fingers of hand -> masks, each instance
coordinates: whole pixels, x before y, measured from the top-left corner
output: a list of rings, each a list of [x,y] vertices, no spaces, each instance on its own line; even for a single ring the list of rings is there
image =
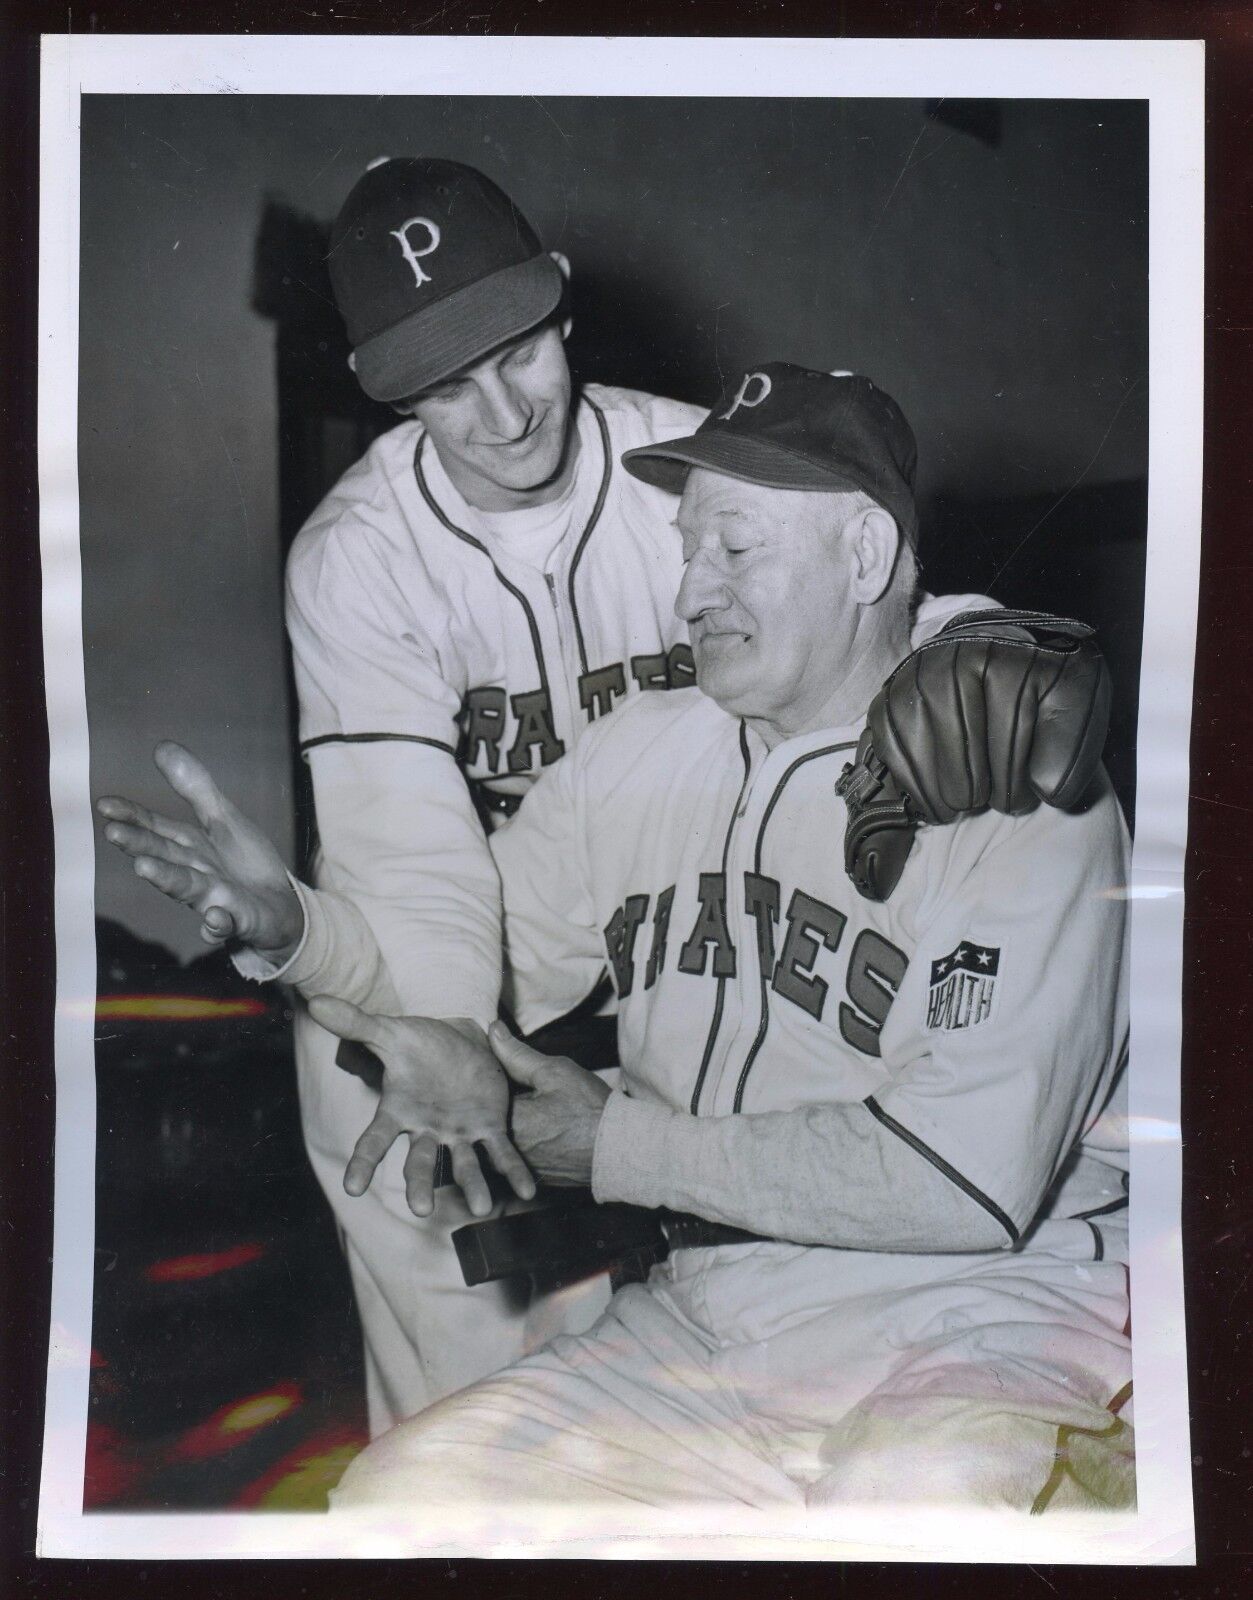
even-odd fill
[[[380,1111],[372,1120],[357,1142],[344,1174],[344,1188],[351,1196],[359,1196],[366,1191],[379,1164],[400,1133],[400,1126],[393,1117]]]
[[[386,1043],[381,1019],[375,1018],[346,1001],[328,996],[316,996],[309,1001],[309,1013],[318,1024],[341,1037],[376,1046]]]
[[[212,886],[210,880],[196,869],[173,863],[148,855],[140,855],[133,858],[134,872],[168,896],[197,910],[201,909],[202,902],[207,905]]]
[[[168,818],[122,797],[104,796],[97,801],[97,811],[109,822],[146,830],[160,838],[187,849],[204,851],[208,846],[201,832],[187,823]],[[106,834],[115,843],[120,842],[113,839],[107,827]]]
[[[450,1147],[453,1176],[472,1214],[477,1217],[485,1217],[492,1208],[492,1199],[476,1153],[472,1145],[458,1142]]]
[[[216,946],[236,937],[237,930],[235,920],[226,908],[214,905],[207,908],[203,914],[200,932],[200,936],[205,943]]]
[[[154,761],[170,785],[192,808],[203,827],[208,827],[222,818],[229,805],[207,768],[185,748],[172,741],[164,741],[155,748]]]
[[[430,1215],[434,1204],[434,1180],[439,1148],[439,1144],[430,1133],[411,1137],[410,1149],[404,1165],[404,1174],[407,1202],[413,1214],[423,1217]]]
[[[547,1062],[548,1058],[516,1039],[502,1022],[496,1021],[490,1025],[488,1036],[493,1053],[514,1081],[528,1087],[534,1087]]]
[[[216,863],[200,838],[185,830],[177,840],[169,832],[159,833],[148,826],[110,821],[104,830],[106,839],[124,853],[132,857],[147,856],[192,868],[205,874],[215,870]]]
[[[519,1198],[527,1200],[534,1198],[536,1191],[536,1184],[529,1169],[510,1141],[502,1135],[492,1135],[485,1138],[482,1142],[496,1170],[508,1181],[514,1192]]]

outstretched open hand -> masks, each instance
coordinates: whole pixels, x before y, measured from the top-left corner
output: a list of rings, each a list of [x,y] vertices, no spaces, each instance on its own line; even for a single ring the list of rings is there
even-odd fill
[[[279,854],[267,837],[224,796],[207,769],[186,748],[165,740],[154,751],[155,763],[175,792],[191,806],[197,825],[168,818],[122,797],[106,796],[97,801],[97,810],[106,820],[105,839],[131,858],[137,875],[201,915],[201,939],[214,946],[236,938],[281,963],[294,949],[301,936],[304,916]]]
[[[440,1145],[449,1147],[454,1178],[474,1216],[486,1216],[493,1202],[475,1147],[477,1143],[520,1198],[533,1199],[536,1183],[508,1137],[509,1083],[480,1029],[470,1022],[415,1017],[393,1018],[372,1016],[343,1000],[318,996],[309,1002],[312,1018],[337,1036],[367,1044],[383,1062],[384,1078],[378,1110],[357,1143],[344,1175],[345,1191],[354,1196],[365,1193],[379,1164],[396,1139],[406,1134],[410,1146],[403,1170],[409,1209],[420,1218],[433,1211],[435,1170]]]

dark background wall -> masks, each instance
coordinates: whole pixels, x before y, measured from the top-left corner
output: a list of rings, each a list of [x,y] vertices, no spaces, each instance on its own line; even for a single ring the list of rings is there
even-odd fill
[[[147,756],[158,737],[176,735],[204,755],[242,806],[291,846],[290,716],[281,627],[279,338],[285,322],[311,330],[300,379],[309,393],[341,387],[343,350],[315,252],[306,248],[369,160],[380,154],[437,153],[480,164],[518,200],[550,247],[564,250],[575,266],[572,359],[578,375],[711,401],[724,371],[762,357],[866,371],[899,398],[919,434],[926,565],[932,588],[971,587],[1073,610],[1100,623],[1119,686],[1111,762],[1125,797],[1131,794],[1147,428],[1147,120],[1139,103],[846,101],[368,99],[205,96],[93,97],[83,103],[80,473],[87,685],[95,790],[162,798]],[[196,948],[191,920],[164,905],[108,851],[100,860],[97,910],[189,954]],[[299,467],[304,490],[355,450],[361,424],[331,419],[319,457]]]

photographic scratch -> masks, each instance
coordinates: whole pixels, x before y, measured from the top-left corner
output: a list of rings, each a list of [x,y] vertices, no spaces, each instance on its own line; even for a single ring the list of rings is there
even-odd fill
[[[880,211],[864,238],[858,256],[858,260],[865,253],[887,213],[901,184],[913,161],[915,153],[929,125],[925,121],[920,128]]]
[[[239,500],[246,535],[251,539],[252,534],[246,501],[239,476],[231,453],[224,434],[216,418],[210,410],[210,416],[214,429],[217,434],[227,460]],[[194,373],[195,380],[200,390],[205,409],[209,411],[208,401],[198,369]]]
[[[1118,418],[1127,403],[1143,386],[1143,380],[1137,377],[1128,387],[1116,406],[1105,431],[1088,461],[1070,485],[1053,503],[1027,532],[988,580],[988,590],[1017,557],[1025,546],[1044,524],[1082,483],[1099,458]]]
[[[1194,791],[1189,791],[1189,800],[1202,804],[1213,805],[1248,813],[1253,813],[1253,807],[1246,806],[1233,802],[1225,801]]]
[[[720,387],[725,387],[725,378],[718,351],[718,339],[720,311],[731,303],[729,301],[719,303],[715,308],[715,320],[713,332],[713,351],[715,363],[718,370]]]
[[[141,128],[138,130],[143,137],[151,139],[163,145],[173,153],[181,161],[195,172],[199,172],[204,170],[203,164],[197,166],[167,139]]]
[[[319,168],[308,181],[306,187],[313,185],[340,155],[344,147],[342,143],[336,149]]]
[[[531,95],[536,105],[540,107],[553,123],[562,137],[569,142],[570,136],[561,126],[553,114],[547,107],[537,96]]]
[[[293,273],[288,273],[291,281],[298,284],[311,295],[329,306],[334,307],[335,303],[332,297],[322,293],[303,279]]]

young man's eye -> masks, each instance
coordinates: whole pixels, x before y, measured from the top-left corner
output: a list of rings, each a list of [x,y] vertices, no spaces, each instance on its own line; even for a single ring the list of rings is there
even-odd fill
[[[533,341],[527,344],[520,346],[510,353],[508,359],[510,364],[514,366],[525,366],[534,360],[539,348],[538,341]]]

